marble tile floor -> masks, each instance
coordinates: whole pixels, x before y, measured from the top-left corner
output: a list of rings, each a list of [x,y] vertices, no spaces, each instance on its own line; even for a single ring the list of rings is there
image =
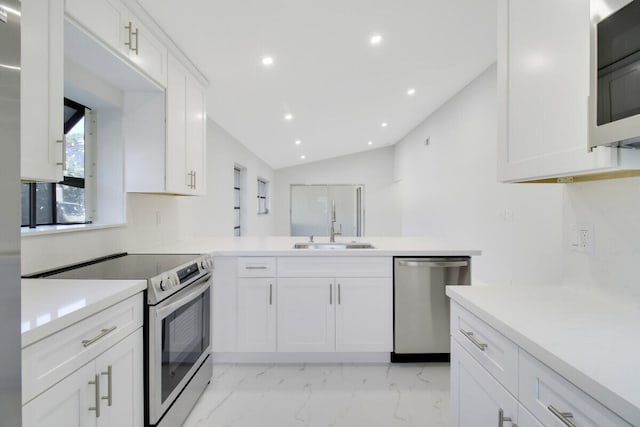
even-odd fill
[[[450,426],[450,401],[449,364],[340,364],[258,365],[237,364],[215,365],[213,379],[194,408],[183,427],[416,427],[431,427]]]

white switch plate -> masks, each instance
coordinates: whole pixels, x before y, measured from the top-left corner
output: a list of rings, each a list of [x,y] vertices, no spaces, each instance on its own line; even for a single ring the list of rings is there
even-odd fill
[[[571,232],[569,244],[571,250],[578,252],[589,253],[589,254],[593,253],[594,249],[594,225],[576,224],[571,227]]]

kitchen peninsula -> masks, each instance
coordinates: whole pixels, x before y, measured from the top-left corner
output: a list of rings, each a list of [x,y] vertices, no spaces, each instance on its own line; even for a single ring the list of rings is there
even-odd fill
[[[329,237],[314,237],[315,249],[296,249],[295,244],[310,243],[310,237],[269,237],[214,238],[191,239],[139,250],[151,253],[209,253],[215,257],[212,300],[212,345],[215,359],[219,362],[388,362],[393,348],[393,256],[479,256],[482,252],[429,238],[371,237],[359,239],[355,249],[324,249],[321,244],[329,244]],[[336,238],[335,245],[354,243],[353,238]],[[361,249],[364,243],[371,244],[373,248]]]

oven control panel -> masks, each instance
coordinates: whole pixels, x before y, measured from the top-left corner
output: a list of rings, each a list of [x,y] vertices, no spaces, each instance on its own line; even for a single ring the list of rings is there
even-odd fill
[[[149,305],[154,305],[175,293],[199,281],[213,269],[213,258],[209,255],[201,255],[187,263],[157,275],[149,280],[147,301]]]

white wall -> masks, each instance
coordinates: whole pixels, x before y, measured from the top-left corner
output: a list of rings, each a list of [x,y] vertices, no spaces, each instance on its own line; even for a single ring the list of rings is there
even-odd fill
[[[276,214],[276,223],[275,232],[279,235],[289,235],[290,184],[364,184],[365,235],[372,236],[396,236],[400,234],[400,217],[393,177],[393,166],[394,150],[392,146],[359,153],[282,169],[278,169],[275,173],[274,210]]]
[[[487,70],[411,132],[396,145],[396,173],[402,210],[401,219],[403,236],[432,236],[482,250],[483,255],[474,259],[472,271],[473,280],[490,284],[554,284],[560,282],[562,273],[562,206],[563,186],[548,184],[501,184],[497,182],[496,145],[496,65]],[[431,139],[428,145],[423,144],[427,138]]]
[[[235,164],[245,168],[245,184],[243,190],[244,197],[242,201],[242,235],[263,236],[274,234],[275,217],[272,211],[265,215],[257,215],[257,177],[268,180],[273,186],[274,176],[274,170],[256,156],[237,140],[217,124],[209,119],[207,130],[207,198],[194,198],[191,219],[193,225],[191,232],[195,235],[218,236],[233,236],[234,216],[233,208],[234,200],[233,188],[234,184],[233,171]]]
[[[152,247],[183,238],[198,236],[233,236],[233,168],[236,163],[245,167],[247,175],[245,229],[246,234],[257,236],[274,234],[274,214],[256,215],[257,176],[273,182],[274,174],[272,169],[216,124],[209,120],[207,131],[207,196],[202,197],[144,194],[126,194],[127,226],[89,231],[27,236],[22,238],[22,273],[26,274],[122,251],[134,251],[138,248]]]
[[[631,296],[636,298],[640,297],[640,284],[637,266],[640,255],[640,222],[638,218],[640,211],[640,178],[628,178],[611,180],[579,183],[568,185],[564,205],[564,218],[565,282],[568,284]],[[592,225],[594,229],[594,250],[592,254],[574,252],[569,249],[569,234],[573,224]]]

